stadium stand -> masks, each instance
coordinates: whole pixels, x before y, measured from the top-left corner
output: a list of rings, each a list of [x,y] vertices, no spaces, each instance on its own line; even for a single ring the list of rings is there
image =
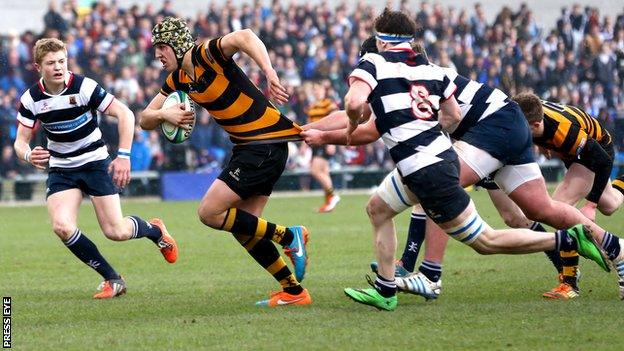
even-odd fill
[[[624,151],[624,14],[600,14],[597,8],[575,4],[561,9],[555,28],[543,29],[536,24],[531,8],[521,4],[515,9],[503,7],[493,21],[487,22],[482,5],[477,3],[471,8],[448,7],[423,1],[418,8],[401,8],[416,17],[424,29],[419,33],[433,62],[454,68],[461,74],[481,82],[491,84],[512,95],[530,89],[544,98],[581,107],[601,120],[614,136],[616,147]],[[166,15],[176,15],[166,0],[159,10],[153,4],[123,8],[110,1],[96,1],[91,8],[76,8],[76,1],[63,1],[58,9],[52,3],[43,19],[46,29],[41,33],[26,32],[0,36],[0,140],[3,148],[0,164],[0,178],[11,179],[35,171],[16,162],[10,147],[15,137],[15,118],[19,95],[38,78],[32,62],[32,46],[39,37],[58,37],[68,43],[70,70],[92,77],[136,111],[142,109],[159,88],[164,75],[159,62],[154,60],[150,39],[152,26]],[[376,8],[362,3],[348,9],[343,3],[332,9],[326,1],[319,4],[283,4],[275,0],[268,6],[257,0],[252,4],[235,5],[232,1],[222,6],[211,3],[201,15],[187,19],[200,39],[210,38],[241,28],[251,27],[266,44],[274,66],[291,94],[290,104],[278,107],[292,119],[302,124],[306,122],[305,107],[313,102],[312,81],[322,79],[328,82],[329,96],[339,103],[347,88],[345,79],[356,62],[361,41],[370,35]],[[136,131],[132,164],[133,171],[193,170],[207,171],[218,168],[226,157],[231,145],[224,132],[210,121],[203,109],[198,115],[198,123],[189,142],[179,145],[168,143],[156,132]],[[358,148],[341,147],[333,164],[334,170],[343,166],[370,166],[381,169],[393,168],[382,145],[378,144]],[[292,145],[289,169],[304,177],[310,154],[305,144]],[[243,55],[236,60],[259,87],[264,88],[263,76],[249,58]],[[101,128],[112,150],[116,150],[116,122],[105,117],[100,119]],[[301,178],[301,187],[307,187],[306,180]]]

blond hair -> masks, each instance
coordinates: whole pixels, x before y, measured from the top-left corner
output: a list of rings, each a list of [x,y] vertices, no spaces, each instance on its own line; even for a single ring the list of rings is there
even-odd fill
[[[36,41],[34,48],[34,55],[35,63],[41,64],[44,56],[49,53],[52,52],[64,51],[67,55],[66,45],[61,40],[54,38],[43,38]]]

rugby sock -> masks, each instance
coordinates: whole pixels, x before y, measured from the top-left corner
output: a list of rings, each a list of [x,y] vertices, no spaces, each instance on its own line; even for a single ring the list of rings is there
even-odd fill
[[[396,295],[397,288],[394,279],[390,280],[388,280],[382,277],[378,274],[374,284],[375,288],[382,296],[387,298]]]
[[[86,237],[83,233],[77,228],[73,235],[63,243],[76,257],[99,273],[105,280],[118,279],[120,278],[119,274],[114,270],[99,252],[95,244]]]
[[[136,239],[146,237],[152,241],[153,241],[156,245],[162,236],[162,233],[159,227],[151,224],[147,222],[141,218],[137,216],[128,216],[127,218],[130,220],[133,226],[133,232],[132,239]]]
[[[624,175],[620,175],[612,182],[612,186],[617,190],[624,194]]]
[[[559,251],[555,250],[549,250],[544,252],[548,258],[552,263],[556,269],[558,273],[562,273],[563,268],[563,264],[562,259],[559,253]],[[543,226],[542,224],[538,222],[534,222],[530,229],[534,231],[543,232],[547,232],[547,231]]]
[[[326,199],[327,198],[334,194],[334,189],[333,187],[329,187],[331,188],[324,189],[325,195]]]
[[[294,235],[291,230],[283,226],[268,222],[265,220],[240,209],[234,208],[230,208],[227,212],[222,225],[220,229],[233,233],[255,237],[257,241],[258,241],[264,238],[275,242],[283,246],[290,244],[294,237]]]
[[[301,293],[303,289],[280,255],[273,243],[266,239],[254,240],[256,238],[238,234],[232,234],[253,258],[279,282],[283,290],[288,293],[293,295],[297,295]]]
[[[609,259],[612,260],[616,259],[620,253],[621,247],[620,248],[619,238],[615,235],[609,232],[605,232],[601,245],[606,252]]]
[[[563,282],[569,285],[578,290],[577,281],[577,273],[579,262],[579,254],[575,250],[571,251],[560,251],[561,258],[562,262],[562,270]]]
[[[442,265],[432,261],[427,260],[423,260],[419,268],[419,271],[424,274],[427,278],[433,282],[436,282],[440,280],[442,272]]]
[[[564,251],[568,252],[572,251],[576,251],[578,248],[576,240],[568,234],[566,230],[557,230],[555,233],[555,251]]]
[[[407,271],[412,272],[414,271],[416,261],[418,257],[420,249],[425,238],[426,228],[426,215],[423,213],[412,211],[406,244],[401,259],[402,265]]]

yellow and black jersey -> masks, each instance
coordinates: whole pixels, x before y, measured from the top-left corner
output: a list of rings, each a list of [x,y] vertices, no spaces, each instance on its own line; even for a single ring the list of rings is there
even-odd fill
[[[338,106],[330,99],[326,98],[313,104],[309,107],[307,112],[308,116],[308,123],[312,123],[317,121],[325,117],[334,111],[338,109]]]
[[[278,111],[267,98],[249,79],[233,60],[224,56],[220,46],[221,37],[207,42],[197,45],[192,48],[191,58],[194,66],[195,80],[187,75],[185,71],[179,69],[169,74],[160,92],[164,95],[168,95],[177,89],[186,92],[192,100],[204,108],[213,116],[215,120],[230,136],[231,141],[236,144],[276,143],[285,141],[302,140],[299,135],[301,128]]]
[[[608,146],[611,142],[611,137],[607,130],[603,127],[599,121],[580,109],[569,105],[562,105],[547,101],[542,101],[544,113],[544,131],[541,137],[534,138],[534,142],[538,145],[557,152],[563,157],[578,157],[583,148],[589,139],[593,139],[604,146]]]

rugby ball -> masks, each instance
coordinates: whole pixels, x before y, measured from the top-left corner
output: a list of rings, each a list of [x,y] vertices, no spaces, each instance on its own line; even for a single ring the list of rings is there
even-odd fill
[[[194,127],[196,119],[194,103],[184,91],[176,91],[168,95],[163,104],[161,109],[165,109],[178,104],[183,103],[185,107],[185,110],[193,112],[193,121],[190,125],[190,128],[181,128],[165,121],[166,122],[161,123],[161,130],[167,140],[173,143],[178,144],[183,142],[189,138]]]

